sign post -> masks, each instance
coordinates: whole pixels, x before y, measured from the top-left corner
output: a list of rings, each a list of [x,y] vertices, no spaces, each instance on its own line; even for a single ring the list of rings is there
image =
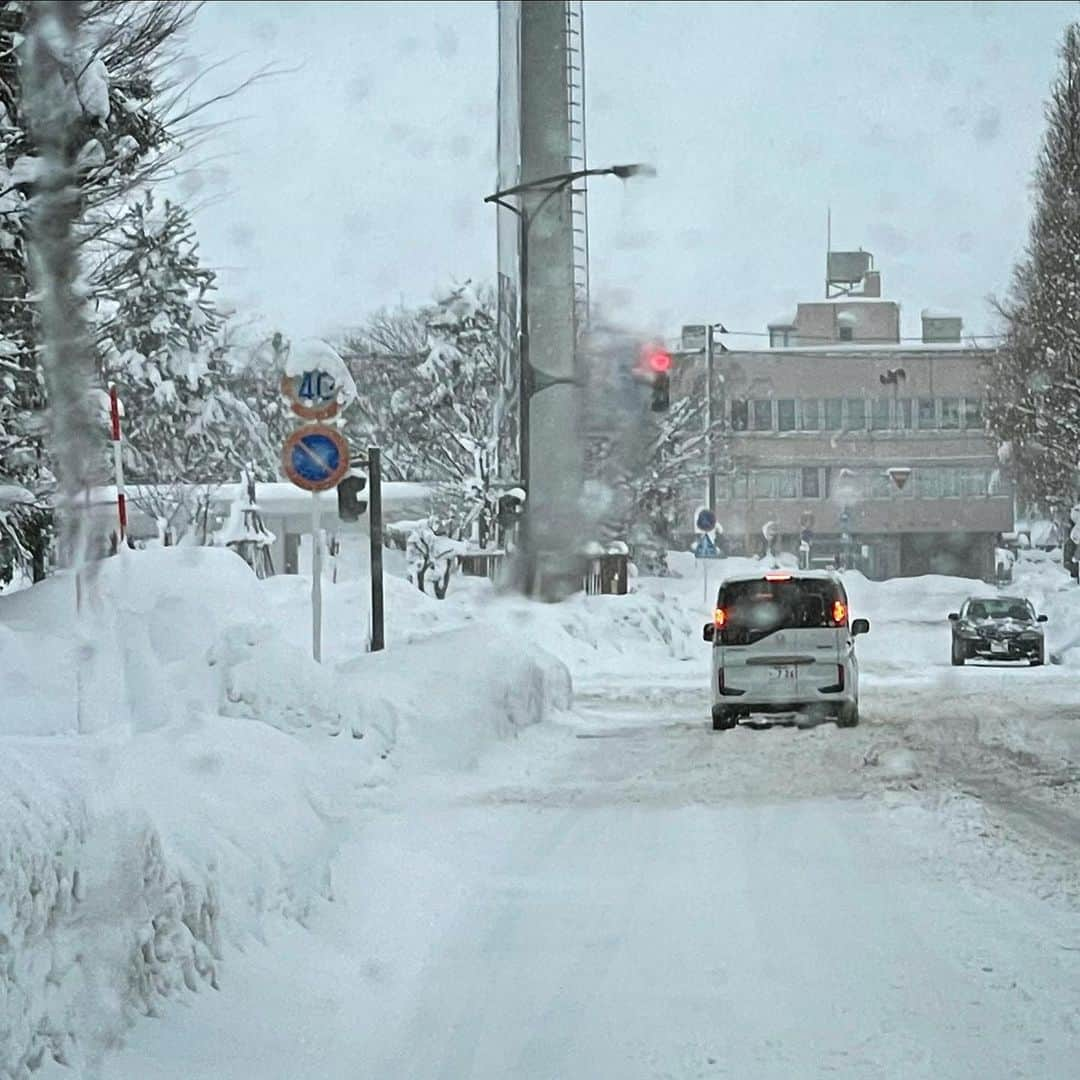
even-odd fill
[[[322,579],[322,545],[319,495],[318,491],[312,491],[312,534],[313,538],[312,561],[312,610],[313,614],[312,635],[312,654],[315,661],[321,664],[321,643],[322,601],[321,583]]]
[[[115,479],[117,494],[117,505],[119,529],[117,551],[126,546],[127,540],[127,516],[126,495],[123,470],[121,420],[122,410],[118,395],[118,390],[115,384],[111,384],[109,388],[110,412],[110,432],[113,449]]]
[[[705,606],[709,607],[709,561],[719,558],[719,552],[711,534],[717,527],[717,520],[714,512],[707,508],[701,508],[697,513],[695,519],[695,526],[700,534],[694,549],[695,558],[701,563],[703,574],[703,602]]]
[[[370,534],[371,618],[371,652],[380,651],[385,647],[384,636],[384,607],[382,551],[381,455],[379,447],[368,447]]]
[[[321,662],[321,625],[322,605],[321,588],[322,566],[322,547],[319,492],[335,487],[349,470],[348,446],[344,438],[335,428],[320,424],[309,424],[294,431],[285,441],[282,458],[283,471],[293,484],[312,493],[312,533],[313,543],[312,574],[312,655],[316,662]]]

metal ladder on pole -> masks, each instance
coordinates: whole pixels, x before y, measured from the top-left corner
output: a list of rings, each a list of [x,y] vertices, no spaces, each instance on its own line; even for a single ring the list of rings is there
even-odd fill
[[[587,169],[585,113],[585,80],[582,0],[566,0],[566,79],[569,149],[565,171],[570,172]],[[587,202],[587,180],[583,177],[571,188],[571,226],[572,230],[575,331],[579,337],[588,327],[590,302],[589,289],[589,248]]]

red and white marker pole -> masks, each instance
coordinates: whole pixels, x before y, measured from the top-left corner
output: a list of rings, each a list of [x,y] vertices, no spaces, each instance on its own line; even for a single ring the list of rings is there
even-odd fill
[[[117,389],[114,383],[109,390],[110,404],[111,438],[113,445],[113,451],[119,527],[119,537],[118,550],[126,545],[127,523],[126,495],[124,481],[122,459],[122,439],[120,421],[120,406]]]

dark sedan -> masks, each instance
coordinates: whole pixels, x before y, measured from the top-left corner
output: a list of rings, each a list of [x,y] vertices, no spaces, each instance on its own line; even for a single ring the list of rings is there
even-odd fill
[[[949,613],[952,627],[951,664],[962,667],[966,660],[975,658],[1013,661],[1028,660],[1033,667],[1045,663],[1045,638],[1041,624],[1047,621],[1046,615],[1037,615],[1031,603],[1024,598],[998,597],[994,598],[968,598],[959,613]]]

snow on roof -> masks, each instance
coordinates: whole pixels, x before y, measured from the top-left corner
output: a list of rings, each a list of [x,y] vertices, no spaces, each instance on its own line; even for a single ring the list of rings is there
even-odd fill
[[[256,487],[256,505],[263,514],[277,514],[310,512],[314,501],[311,492],[305,491],[288,482],[257,482]],[[383,501],[386,508],[430,499],[433,490],[432,485],[416,482],[384,481],[381,486]],[[246,484],[231,482],[211,487],[210,498],[213,504],[219,506],[230,505],[238,499],[246,499]],[[90,489],[90,502],[91,506],[114,505],[116,501],[116,488],[111,484]],[[152,491],[153,485],[129,485],[127,489],[128,503],[136,505],[144,495]],[[321,509],[332,507],[336,513],[337,495],[335,489],[318,493],[317,498]],[[164,493],[169,494],[172,488],[164,484]]]
[[[774,355],[778,353],[809,353],[894,352],[931,352],[968,350],[975,351],[990,351],[995,347],[991,344],[981,345],[969,339],[962,341],[927,342],[914,341],[910,342],[848,343],[835,343],[819,345],[798,345],[746,350],[738,350],[748,352],[760,352],[762,356]]]
[[[767,323],[767,328],[772,329],[777,328],[788,329],[796,327],[796,314],[790,313],[771,320]]]
[[[847,311],[841,311],[836,316],[838,324],[846,326],[853,325],[857,322],[857,317],[853,312]]]
[[[960,315],[947,309],[939,308],[926,308],[921,311],[921,317],[924,319],[961,319]]]

